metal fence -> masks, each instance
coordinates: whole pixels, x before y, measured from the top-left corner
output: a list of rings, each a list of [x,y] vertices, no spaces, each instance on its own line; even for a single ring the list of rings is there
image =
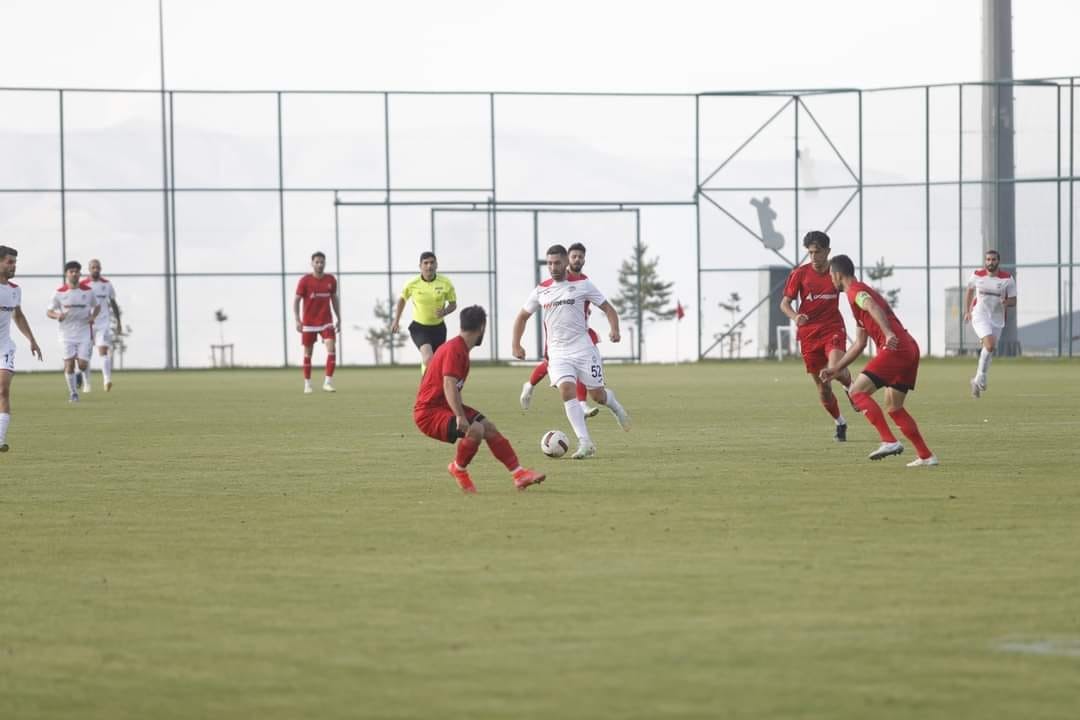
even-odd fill
[[[292,291],[315,249],[328,254],[328,269],[339,277],[345,319],[338,360],[351,365],[418,361],[413,347],[380,347],[368,338],[385,324],[374,311],[391,305],[425,249],[437,250],[441,271],[456,281],[460,303],[486,305],[491,312],[489,358],[509,359],[512,321],[540,271],[536,262],[548,244],[581,241],[590,249],[586,271],[610,297],[619,293],[620,267],[641,243],[687,314],[685,321],[641,319],[604,356],[654,360],[770,356],[791,344],[776,310],[782,278],[803,259],[799,238],[809,229],[825,229],[864,273],[879,265],[893,272],[879,282],[884,289],[900,288],[898,313],[928,354],[964,353],[973,346],[959,319],[959,288],[981,260],[983,248],[982,188],[989,182],[1015,185],[1019,339],[1025,353],[1072,355],[1080,330],[1076,312],[1075,77],[1005,84],[1015,101],[1015,169],[1010,179],[983,180],[983,83],[891,88],[677,94],[128,91],[27,88],[0,88],[0,242],[19,248],[19,277],[31,321],[43,335],[45,306],[65,260],[98,257],[115,282],[130,332],[123,362],[130,367],[198,367],[212,364],[211,346],[231,345],[237,364],[275,366],[300,362],[291,316]],[[528,333],[530,353],[541,351],[534,326]]]

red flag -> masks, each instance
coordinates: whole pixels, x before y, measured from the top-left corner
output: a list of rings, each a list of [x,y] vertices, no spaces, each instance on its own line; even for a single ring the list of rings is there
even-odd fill
[[[677,303],[675,311],[675,316],[677,320],[682,320],[685,316],[685,310],[680,301],[677,300]]]

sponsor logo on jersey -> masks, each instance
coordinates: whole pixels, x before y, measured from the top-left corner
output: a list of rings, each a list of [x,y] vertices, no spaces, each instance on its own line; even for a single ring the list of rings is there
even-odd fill
[[[576,299],[572,298],[569,299],[559,300],[548,303],[545,303],[543,307],[547,310],[550,310],[563,305],[568,305],[572,306],[576,304]]]
[[[806,297],[807,301],[837,299],[839,295],[836,293],[828,293],[820,294],[816,295],[810,292]]]

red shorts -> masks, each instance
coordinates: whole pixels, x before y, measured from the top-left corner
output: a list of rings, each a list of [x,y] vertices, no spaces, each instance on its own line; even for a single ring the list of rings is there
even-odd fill
[[[846,348],[846,333],[842,331],[837,331],[832,333],[817,335],[799,343],[807,372],[816,376],[828,366],[828,354],[835,349],[844,352]]]
[[[920,358],[920,351],[918,346],[913,340],[909,343],[904,343],[896,350],[880,349],[877,355],[870,360],[862,371],[878,388],[884,386],[893,388],[902,392],[909,392],[915,388]]]
[[[306,347],[314,345],[319,337],[326,339],[334,339],[336,335],[333,325],[329,326],[320,331],[310,331],[302,332],[302,345]]]
[[[414,409],[414,421],[419,430],[424,434],[437,440],[454,443],[462,436],[458,430],[456,418],[449,406]],[[466,417],[470,423],[481,420],[485,417],[476,410],[466,405],[464,406]]]

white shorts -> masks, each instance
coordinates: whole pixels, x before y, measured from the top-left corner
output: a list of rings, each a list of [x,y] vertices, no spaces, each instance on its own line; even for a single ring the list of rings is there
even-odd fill
[[[9,340],[0,346],[0,370],[5,370],[12,373],[15,373],[15,355],[16,349],[15,344]]]
[[[78,340],[62,340],[61,343],[63,350],[63,355],[62,359],[66,360],[74,357],[87,362],[90,358],[92,343],[90,337],[86,337]]]
[[[114,340],[114,333],[111,324],[101,328],[95,327],[94,329],[93,344],[98,347],[105,346],[111,348]]]
[[[563,357],[550,357],[548,363],[548,374],[552,387],[557,387],[559,382],[568,378],[582,382],[588,388],[598,388],[604,386],[603,364],[600,354],[595,346],[590,346],[589,350],[585,350]]]
[[[976,316],[972,316],[972,326],[977,336],[981,339],[992,335],[996,342],[1000,337],[1004,328],[1005,327],[994,324],[990,319]]]

